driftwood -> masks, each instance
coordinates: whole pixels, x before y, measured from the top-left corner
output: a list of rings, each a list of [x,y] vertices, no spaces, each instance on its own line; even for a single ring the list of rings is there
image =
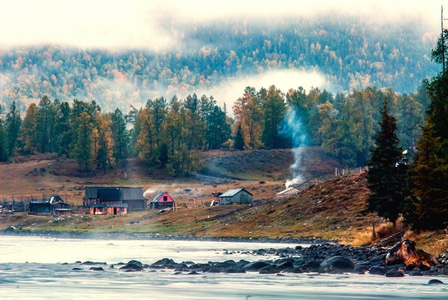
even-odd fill
[[[439,262],[430,254],[420,249],[416,249],[416,245],[415,242],[406,239],[396,244],[391,248],[388,251],[385,258],[388,265],[399,264],[411,265],[412,264],[417,266],[421,264],[430,267],[435,265]]]

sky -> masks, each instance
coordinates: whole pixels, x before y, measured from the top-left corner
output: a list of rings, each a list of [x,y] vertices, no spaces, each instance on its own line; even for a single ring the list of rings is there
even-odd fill
[[[425,0],[397,0],[333,1],[315,0],[311,1],[289,0],[264,1],[246,0],[207,1],[201,0],[151,0],[36,0],[0,0],[0,46],[32,45],[46,43],[64,44],[77,47],[109,48],[114,47],[146,47],[156,51],[165,51],[176,42],[176,36],[167,30],[166,23],[173,27],[173,23],[192,20],[198,22],[230,17],[249,18],[259,16],[318,15],[321,10],[342,11],[347,13],[366,14],[373,19],[393,18],[402,19],[407,15],[419,15],[423,18],[431,21],[432,26],[440,26],[440,8],[444,1]],[[448,2],[446,12],[448,17]]]
[[[351,0],[326,1],[322,0],[305,1],[301,0],[278,0],[274,1],[242,0],[211,1],[195,0],[83,0],[0,0],[0,48],[22,46],[31,46],[45,44],[53,44],[79,48],[122,49],[145,49],[156,52],[169,51],[174,47],[179,39],[178,32],[182,31],[182,24],[193,22],[204,22],[235,17],[245,19],[275,17],[279,18],[298,15],[318,16],[323,11],[340,12],[365,16],[366,21],[378,22],[391,19],[401,22],[412,16],[417,16],[430,32],[440,30],[440,10],[444,1],[426,0],[364,0],[355,1]],[[307,89],[315,87],[331,89],[325,86],[325,75],[311,72],[289,70],[285,71],[275,71],[248,78],[230,78],[228,82],[207,91],[195,91],[200,95],[220,95],[227,100],[235,100],[242,95],[245,87],[266,88],[273,84],[284,92],[293,87],[302,86]],[[448,0],[446,6],[446,15],[448,18]]]

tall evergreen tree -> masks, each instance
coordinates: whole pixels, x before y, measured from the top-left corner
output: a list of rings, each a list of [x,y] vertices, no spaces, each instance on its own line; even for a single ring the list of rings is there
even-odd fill
[[[267,92],[265,97],[261,99],[261,101],[263,108],[263,114],[264,120],[263,124],[262,141],[265,147],[270,149],[277,148],[282,148],[287,145],[287,140],[280,133],[283,118],[285,114],[286,110],[286,104],[284,100],[284,94],[279,90],[274,87],[276,86],[271,86]]]
[[[4,162],[8,160],[8,147],[6,131],[5,132],[4,123],[2,118],[2,114],[3,108],[1,104],[0,103],[0,162]]]
[[[37,146],[38,137],[37,132],[37,119],[38,109],[35,103],[31,103],[28,108],[26,113],[22,124],[21,131],[18,138],[18,148],[20,153],[24,155],[28,155],[33,154],[38,151]]]
[[[17,147],[17,142],[20,131],[20,129],[22,122],[19,109],[18,109],[15,100],[11,104],[9,112],[7,113],[4,126],[6,131],[8,146],[7,151],[8,149],[8,155],[10,156],[14,155],[15,151]]]
[[[412,195],[409,200],[405,216],[406,222],[412,224],[413,229],[420,230],[420,229],[431,230],[443,228],[447,226],[448,216],[448,188],[446,183],[448,182],[448,165],[440,151],[441,139],[434,134],[434,126],[430,118],[428,117],[422,133],[417,143],[417,151],[413,161],[411,172],[411,179],[410,187]]]
[[[244,150],[245,142],[244,144],[244,139],[242,129],[242,127],[240,123],[237,128],[237,129],[234,140],[234,148],[238,150]]]
[[[68,102],[61,102],[56,105],[55,135],[54,139],[55,141],[55,146],[57,150],[58,155],[69,155],[70,151],[70,147],[72,140],[72,131],[70,126],[71,110],[70,106]]]
[[[127,167],[127,161],[129,150],[130,139],[128,130],[126,128],[126,119],[121,110],[117,108],[111,115],[111,127],[113,143],[113,155],[115,159],[120,165],[121,168],[125,170]]]
[[[389,115],[388,99],[384,98],[383,106],[381,113],[380,129],[377,133],[375,140],[375,145],[371,152],[371,157],[368,162],[367,185],[370,190],[370,194],[368,198],[368,211],[376,212],[380,216],[385,218],[393,223],[394,231],[396,228],[396,221],[402,211],[405,194],[406,182],[406,166],[403,154],[403,150],[399,146],[399,141],[396,134],[397,127],[395,117]]]
[[[6,132],[4,128],[3,124],[0,119],[0,161],[2,162],[6,162],[8,159],[8,152],[7,147],[8,149],[7,137]]]
[[[90,115],[86,112],[82,112],[79,117],[78,124],[79,124],[78,128],[77,140],[75,144],[74,151],[74,156],[82,170],[87,174],[91,171],[95,169],[95,156],[93,144],[93,131],[94,127]]]
[[[430,100],[427,112],[426,123],[422,128],[422,133],[417,143],[417,152],[415,156],[412,169],[411,184],[412,200],[407,213],[408,219],[415,229],[437,229],[446,227],[448,218],[448,169],[448,72],[446,69],[427,84],[427,89]],[[442,47],[432,53],[435,61],[445,63],[446,39],[443,42],[439,39],[438,47]],[[443,35],[447,34],[444,30]]]
[[[53,151],[53,147],[55,134],[54,134],[56,111],[54,105],[48,97],[44,96],[40,101],[38,106],[36,123],[37,131],[37,142],[36,147],[40,153],[51,152]]]

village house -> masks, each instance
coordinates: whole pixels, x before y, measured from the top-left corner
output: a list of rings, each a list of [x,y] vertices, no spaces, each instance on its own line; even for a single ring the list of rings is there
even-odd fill
[[[156,195],[152,201],[150,203],[150,208],[153,209],[160,209],[173,208],[175,207],[175,203],[171,196],[166,192],[160,192],[160,193]]]
[[[236,189],[232,189],[228,190],[224,193],[219,196],[220,201],[220,205],[242,204],[253,204],[253,195],[249,192],[243,188],[240,188]]]
[[[127,214],[128,212],[142,210],[146,209],[147,201],[143,196],[142,188],[138,187],[85,187],[85,195],[83,201],[83,207],[88,208],[90,214],[108,214],[110,215]]]
[[[49,198],[39,201],[32,200],[29,204],[29,214],[40,215],[52,215],[56,217],[71,216],[71,209],[69,204],[65,203],[63,199],[58,195],[54,195]]]

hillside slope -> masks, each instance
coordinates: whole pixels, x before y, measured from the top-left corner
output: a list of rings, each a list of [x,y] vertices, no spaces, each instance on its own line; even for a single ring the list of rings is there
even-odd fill
[[[75,206],[80,203],[85,185],[123,185],[144,187],[148,199],[157,192],[167,190],[180,205],[179,210],[160,213],[153,209],[121,216],[95,216],[74,214],[71,219],[59,220],[43,216],[31,216],[26,213],[0,214],[0,230],[19,233],[59,232],[66,234],[99,234],[111,237],[115,236],[148,238],[157,236],[180,237],[248,238],[252,239],[271,238],[314,238],[335,239],[343,243],[358,245],[377,242],[390,233],[390,227],[385,221],[373,214],[364,213],[368,191],[364,172],[339,176],[323,181],[312,179],[291,194],[280,192],[285,191],[284,181],[293,155],[287,150],[256,151],[210,151],[203,154],[204,166],[220,166],[228,171],[228,160],[236,161],[240,176],[251,179],[244,180],[219,176],[218,169],[214,168],[214,176],[179,178],[171,178],[162,172],[149,173],[134,160],[130,166],[127,179],[123,179],[121,173],[112,170],[105,175],[87,178],[73,176],[77,172],[75,167],[68,167],[73,162],[48,157],[32,160],[0,165],[0,193],[5,200],[8,195],[18,195],[27,191],[34,194],[57,192]],[[241,186],[252,193],[257,201],[254,206],[238,205],[211,207],[205,204],[211,200],[211,193]],[[448,245],[447,232],[415,233],[409,231],[405,233],[427,251],[438,253],[445,251]],[[335,162],[327,157],[317,148],[308,148],[305,156],[314,157],[304,167],[327,174],[334,166]],[[376,240],[372,240],[372,227],[374,223],[378,236]]]

